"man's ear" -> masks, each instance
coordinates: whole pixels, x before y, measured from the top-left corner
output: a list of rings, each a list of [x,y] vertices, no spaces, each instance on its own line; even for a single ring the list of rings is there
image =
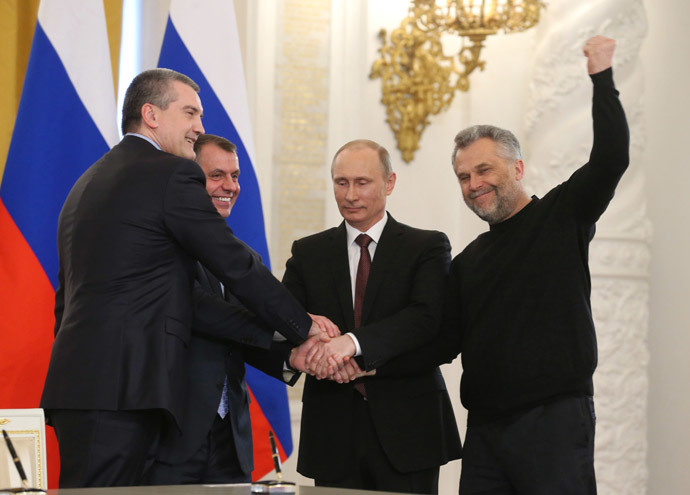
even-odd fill
[[[145,103],[141,109],[141,113],[142,121],[147,127],[152,128],[156,128],[159,126],[158,119],[158,108],[154,105],[150,103]]]
[[[515,179],[519,181],[523,178],[524,174],[524,163],[521,159],[517,159],[514,163],[515,171]]]
[[[395,186],[396,180],[396,175],[393,171],[390,175],[386,180],[386,195],[390,195],[392,193]]]

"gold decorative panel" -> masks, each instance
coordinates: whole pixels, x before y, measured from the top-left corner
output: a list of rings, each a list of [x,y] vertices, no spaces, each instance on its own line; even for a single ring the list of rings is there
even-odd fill
[[[273,166],[274,170],[273,181],[274,200],[273,207],[273,239],[277,240],[278,251],[273,257],[272,268],[278,276],[282,274],[293,240],[323,229],[325,220],[325,202],[331,200],[330,190],[327,186],[325,171],[328,167],[330,158],[327,153],[330,15],[330,0],[286,0],[281,2],[278,24],[275,90],[275,110],[276,122]]]

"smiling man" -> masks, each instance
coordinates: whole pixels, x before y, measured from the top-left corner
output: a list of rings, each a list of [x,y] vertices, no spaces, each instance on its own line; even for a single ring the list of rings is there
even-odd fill
[[[449,241],[444,233],[413,228],[398,222],[386,210],[386,198],[393,192],[396,180],[387,150],[371,140],[357,140],[345,144],[334,155],[331,172],[335,199],[344,222],[338,227],[295,241],[282,283],[304,304],[306,310],[328,316],[345,334],[313,347],[325,355],[356,356],[365,371],[376,368],[395,356],[411,350],[432,339],[438,331],[450,253]],[[413,493],[437,493],[439,466],[460,456],[460,442],[455,419],[440,369],[433,369],[386,379],[370,375],[352,383],[340,383],[308,376],[305,383],[297,470],[320,486]]]
[[[240,172],[239,160],[236,151],[236,145],[224,138],[210,134],[199,137],[195,145],[196,152],[196,160],[206,175],[206,189],[220,215],[224,218],[228,218],[240,192],[239,176]]]
[[[486,126],[474,128],[474,135],[468,132],[463,135],[469,135],[461,143],[470,142],[471,138],[476,140],[462,148],[462,152],[457,154],[455,164],[455,172],[462,189],[464,201],[475,214],[490,224],[497,223],[508,219],[518,212],[530,202],[530,198],[522,187],[522,179],[524,172],[524,166],[519,154],[519,144],[511,133]]]
[[[489,230],[470,243],[451,263],[444,324],[438,338],[431,344],[377,370],[377,377],[451,361],[461,352],[462,358],[461,400],[468,413],[460,486],[460,494],[532,495],[563,494],[592,495],[597,492],[593,461],[595,424],[592,376],[597,364],[597,344],[590,303],[591,284],[587,254],[599,217],[604,213],[629,162],[629,137],[626,119],[611,73],[615,41],[598,35],[585,43],[584,52],[593,89],[592,108],[594,138],[588,162],[542,197],[528,195],[522,183],[525,169],[518,140],[510,131],[487,125],[473,126],[457,133],[451,159],[466,205],[489,224]]]
[[[292,384],[300,377],[287,369],[292,344],[273,340],[273,331],[262,325],[260,321],[236,300],[208,270],[199,263],[194,287],[194,318],[189,347],[188,372],[190,383],[179,431],[170,429],[162,436],[155,462],[149,474],[149,483],[159,485],[241,483],[250,482],[254,465],[252,430],[249,409],[250,398],[245,376],[245,362],[274,378]],[[222,137],[203,133],[195,142],[196,158],[206,177],[206,189],[220,215],[225,219],[229,216],[240,192],[240,168],[235,144]]]
[[[302,343],[309,333],[319,334],[321,330],[245,244],[236,239],[213,205],[204,186],[204,173],[194,161],[194,144],[204,130],[201,121],[203,111],[196,84],[185,75],[166,69],[155,69],[141,73],[131,83],[124,98],[122,126],[125,138],[91,167],[76,182],[64,204],[58,223],[59,274],[55,308],[55,340],[41,403],[57,433],[61,460],[60,487],[141,485],[162,431],[179,427],[185,404],[188,379],[186,365],[193,316],[192,293],[198,259],[254,314],[294,344]]]

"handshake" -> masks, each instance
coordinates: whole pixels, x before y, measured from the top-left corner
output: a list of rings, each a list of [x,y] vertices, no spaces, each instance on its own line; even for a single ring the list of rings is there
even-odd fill
[[[314,376],[318,379],[329,379],[341,383],[347,383],[360,377],[375,375],[376,369],[368,372],[362,370],[352,358],[356,352],[356,347],[353,339],[347,335],[341,335],[337,326],[326,317],[310,314],[313,324],[306,341],[299,346],[292,349],[289,359],[289,365],[294,369]]]

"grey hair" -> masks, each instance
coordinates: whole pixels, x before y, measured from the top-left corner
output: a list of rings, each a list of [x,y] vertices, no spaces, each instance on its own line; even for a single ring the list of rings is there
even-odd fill
[[[150,103],[164,110],[179,96],[172,89],[172,82],[177,81],[191,87],[194,91],[199,92],[200,88],[192,79],[181,73],[166,68],[158,68],[145,71],[136,76],[130,84],[125,95],[122,111],[122,122],[121,127],[123,134],[135,130],[141,121],[141,109],[145,103]]]
[[[340,147],[334,156],[331,165],[331,174],[333,174],[333,168],[338,155],[345,150],[352,150],[366,148],[372,149],[378,153],[380,164],[384,173],[384,177],[387,178],[393,173],[393,170],[390,155],[386,148],[371,140],[363,139],[358,139],[349,142]]]
[[[456,156],[458,151],[466,148],[482,138],[488,138],[497,144],[497,154],[504,159],[514,161],[522,158],[522,156],[519,142],[513,133],[504,129],[490,125],[476,125],[467,128],[459,132],[454,138],[455,146],[451,158],[451,162],[454,166]]]

